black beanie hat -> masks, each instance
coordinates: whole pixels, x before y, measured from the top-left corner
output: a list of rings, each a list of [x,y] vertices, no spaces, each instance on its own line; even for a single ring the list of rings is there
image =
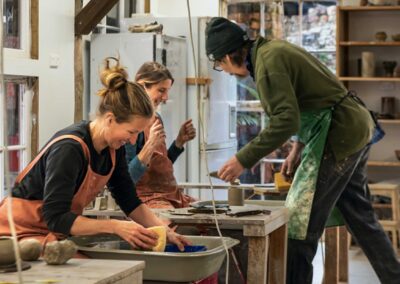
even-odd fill
[[[225,18],[221,17],[213,17],[207,25],[205,32],[206,36],[206,53],[209,59],[213,61],[218,60],[222,58],[226,55],[238,49],[244,45],[249,39],[246,32],[238,25]]]

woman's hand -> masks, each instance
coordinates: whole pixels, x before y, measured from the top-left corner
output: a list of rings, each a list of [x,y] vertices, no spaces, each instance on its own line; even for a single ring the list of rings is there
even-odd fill
[[[176,245],[177,245],[180,251],[184,251],[184,246],[187,245],[191,245],[191,242],[181,235],[177,233],[173,230],[169,228],[167,228],[167,241]]]
[[[182,148],[186,142],[187,142],[195,138],[196,134],[196,129],[195,129],[191,118],[183,123],[180,129],[177,137],[175,141],[175,145],[179,148]]]
[[[284,178],[288,181],[293,179],[295,171],[296,171],[298,166],[299,166],[301,159],[301,154],[304,147],[304,144],[303,144],[299,142],[293,142],[293,147],[287,158],[285,160],[282,166],[280,171]]]
[[[141,225],[133,221],[112,220],[113,228],[113,232],[129,243],[133,248],[142,248],[151,250],[157,243],[158,235],[152,231],[148,230]]]
[[[166,135],[162,124],[158,118],[152,125],[149,132],[149,137],[148,137],[146,142],[142,149],[138,155],[138,159],[144,164],[148,165],[155,150],[165,139]]]

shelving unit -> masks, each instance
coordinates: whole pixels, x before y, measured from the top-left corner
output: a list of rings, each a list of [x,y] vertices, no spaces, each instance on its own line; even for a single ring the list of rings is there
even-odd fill
[[[400,84],[400,77],[385,77],[382,61],[396,61],[400,65],[400,41],[392,41],[391,35],[397,34],[400,23],[400,6],[337,6],[337,40],[336,44],[337,52],[337,76],[349,90],[355,90],[357,94],[366,104],[369,108],[379,113],[381,109],[381,97],[395,97],[399,105]],[[392,221],[380,220],[385,231],[390,232],[394,249],[398,250],[398,234],[400,230],[399,211],[398,184],[387,181],[399,177],[400,163],[396,158],[394,150],[400,148],[400,119],[380,119],[379,121],[387,135],[378,143],[372,146],[368,168],[368,180],[381,181],[370,185],[371,194],[382,194],[391,198],[392,203],[387,206],[393,212]],[[373,52],[375,59],[375,77],[361,77],[361,55],[363,51]],[[384,31],[387,35],[387,41],[376,41],[375,34]],[[396,112],[400,112],[399,106]]]
[[[381,112],[380,97],[393,96],[397,99],[397,112],[400,112],[399,105],[400,81],[400,77],[384,77],[382,61],[395,60],[400,65],[400,41],[392,41],[391,35],[399,33],[398,28],[400,25],[400,6],[337,6],[337,40],[336,44],[337,52],[337,74],[339,78],[348,89],[355,90],[360,97],[367,105],[371,109],[377,112]],[[380,171],[377,175],[384,173],[385,176],[389,171],[399,174],[400,161],[397,161],[393,150],[400,149],[400,141],[394,137],[400,135],[400,119],[380,119],[379,121],[386,133],[386,137],[377,144],[372,147],[370,160],[368,164],[370,168],[368,172]],[[363,51],[369,51],[374,53],[375,57],[375,76],[371,77],[363,77],[359,74],[360,70],[359,60]],[[374,33],[384,31],[387,35],[386,41],[376,41]],[[381,179],[386,179],[386,176]]]

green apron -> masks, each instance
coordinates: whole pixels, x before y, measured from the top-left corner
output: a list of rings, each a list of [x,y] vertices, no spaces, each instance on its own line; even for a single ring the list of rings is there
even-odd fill
[[[288,237],[292,239],[304,240],[306,237],[314,195],[316,188],[319,170],[331,122],[332,114],[332,108],[324,110],[301,112],[301,126],[299,135],[299,141],[305,145],[302,153],[300,166],[297,169],[290,189],[287,196],[285,205],[289,210]],[[341,223],[340,212],[335,211],[334,217],[338,219],[334,220],[330,219],[328,223],[332,226]]]

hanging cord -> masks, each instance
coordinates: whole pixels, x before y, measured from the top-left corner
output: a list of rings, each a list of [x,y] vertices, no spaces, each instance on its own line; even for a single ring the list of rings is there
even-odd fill
[[[6,107],[7,103],[7,96],[5,92],[4,81],[4,22],[5,21],[1,20],[0,29],[0,83],[1,87],[0,92],[3,98],[3,131],[4,139],[3,137],[4,149],[4,165],[5,169],[4,173],[5,183],[5,188],[8,189],[7,216],[9,224],[12,237],[17,269],[18,273],[18,279],[19,283],[23,283],[22,272],[22,267],[18,243],[16,233],[15,226],[12,213],[12,191],[10,186],[9,175],[9,162],[8,143],[7,139],[8,135],[7,111]],[[3,18],[3,9],[4,1],[1,1],[0,10],[0,14]]]
[[[193,37],[193,33],[191,20],[192,20],[189,0],[187,0],[188,19],[189,23],[190,39],[195,75],[195,85],[197,92],[196,96],[198,108],[197,108],[199,120],[201,131],[200,142],[201,152],[204,153],[204,159],[206,171],[212,195],[213,215],[218,234],[224,247],[226,255],[226,276],[225,283],[228,284],[229,282],[229,251],[227,246],[224,240],[218,223],[217,216],[215,201],[214,189],[212,181],[209,173],[210,173],[208,165],[208,161],[207,156],[205,153],[205,143],[203,117],[202,118],[201,106],[200,89],[198,83],[198,71],[195,50]]]

